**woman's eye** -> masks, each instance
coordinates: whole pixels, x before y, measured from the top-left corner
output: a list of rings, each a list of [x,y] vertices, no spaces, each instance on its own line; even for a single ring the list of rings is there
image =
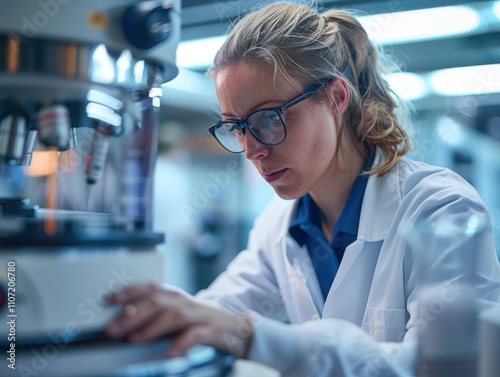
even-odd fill
[[[273,112],[266,115],[265,120],[272,123],[279,121],[279,117],[278,114]]]
[[[224,129],[229,133],[236,131],[237,132],[241,132],[241,130],[236,123],[225,123],[224,125]]]

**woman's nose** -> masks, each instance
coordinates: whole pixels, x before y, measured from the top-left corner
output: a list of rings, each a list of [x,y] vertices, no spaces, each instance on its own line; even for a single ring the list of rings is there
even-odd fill
[[[248,130],[245,134],[245,157],[249,160],[257,160],[261,159],[265,157],[269,154],[269,149],[270,147],[262,143],[253,135]]]

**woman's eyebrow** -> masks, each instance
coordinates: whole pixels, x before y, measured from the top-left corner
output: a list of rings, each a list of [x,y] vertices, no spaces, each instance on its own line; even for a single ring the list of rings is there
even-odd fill
[[[232,117],[239,118],[239,116],[232,113],[221,113],[221,116]]]
[[[269,99],[271,100],[266,100],[259,103],[251,108],[247,113],[247,115],[256,110],[259,110],[260,108],[273,107],[279,107],[279,105],[273,106],[274,105],[269,106],[270,103],[280,103],[284,101],[280,99]],[[240,116],[233,113],[227,113],[223,112],[225,113],[221,113],[221,116],[233,117],[242,119],[240,117]]]

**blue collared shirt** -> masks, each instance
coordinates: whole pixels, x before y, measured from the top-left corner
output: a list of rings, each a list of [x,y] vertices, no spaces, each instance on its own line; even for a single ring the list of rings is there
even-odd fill
[[[328,294],[347,246],[354,242],[357,238],[358,229],[362,202],[368,179],[368,176],[358,175],[343,209],[335,224],[331,243],[329,244],[321,229],[321,211],[308,193],[299,199],[297,215],[292,221],[289,227],[289,232],[292,236],[301,246],[305,244],[316,272],[319,284],[325,300]],[[368,156],[362,167],[362,171],[370,170],[372,163]]]

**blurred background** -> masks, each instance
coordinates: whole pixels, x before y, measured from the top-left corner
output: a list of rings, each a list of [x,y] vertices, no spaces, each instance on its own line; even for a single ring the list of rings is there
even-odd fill
[[[338,0],[319,3],[321,9],[337,8],[355,10],[372,39],[398,61],[402,72],[390,76],[388,80],[398,94],[413,103],[414,152],[412,158],[453,169],[477,188],[493,217],[496,247],[500,249],[500,97],[500,1],[407,0],[403,1]],[[165,85],[162,100],[159,148],[154,195],[155,208],[154,225],[156,230],[165,232],[167,242],[161,246],[167,253],[167,281],[192,292],[206,286],[245,245],[248,232],[256,216],[271,199],[273,192],[243,156],[229,154],[220,148],[208,133],[208,127],[217,120],[219,111],[212,82],[204,75],[231,24],[261,2],[252,0],[239,1],[183,0],[181,40],[176,57],[180,72],[177,78]]]

